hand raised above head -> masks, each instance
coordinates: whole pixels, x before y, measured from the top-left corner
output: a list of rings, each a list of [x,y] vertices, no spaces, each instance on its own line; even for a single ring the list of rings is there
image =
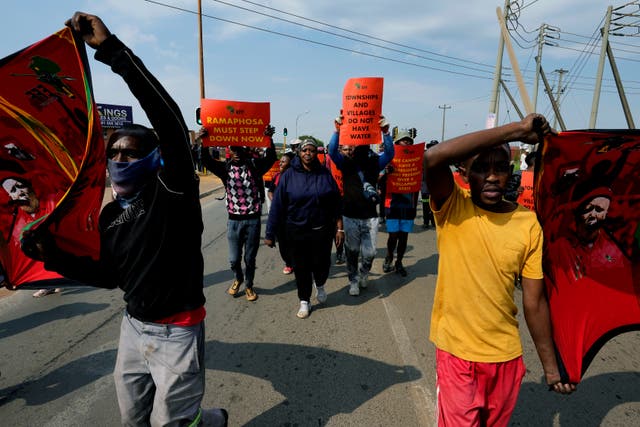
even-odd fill
[[[264,131],[264,135],[271,137],[275,134],[275,127],[274,127],[269,124],[270,125],[267,125]]]
[[[546,118],[540,114],[534,113],[528,115],[520,122],[522,125],[524,134],[519,140],[524,143],[534,145],[543,142],[545,134],[556,134],[556,130],[552,129]]]
[[[81,12],[75,12],[73,16],[65,22],[65,25],[81,35],[84,41],[91,47],[95,49],[105,40],[111,35],[111,33],[101,19],[97,16]]]
[[[343,123],[344,118],[342,114],[342,110],[341,109],[339,116],[334,119],[334,124],[336,132],[340,132],[340,128]]]
[[[380,116],[379,124],[380,128],[383,133],[388,133],[389,131],[390,124],[389,123],[383,115]]]

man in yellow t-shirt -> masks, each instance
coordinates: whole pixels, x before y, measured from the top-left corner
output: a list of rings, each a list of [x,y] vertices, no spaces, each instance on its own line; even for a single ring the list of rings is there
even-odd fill
[[[425,178],[431,193],[430,203],[435,217],[438,234],[439,270],[431,321],[430,339],[436,345],[438,426],[507,426],[515,405],[525,370],[513,296],[515,276],[522,275],[524,315],[544,370],[548,385],[558,393],[571,393],[576,387],[561,381],[552,340],[547,300],[544,291],[542,267],[542,231],[534,213],[503,198],[511,171],[509,141],[537,144],[551,130],[544,116],[532,114],[521,121],[464,135],[434,146],[424,156]],[[454,181],[450,165],[462,161],[461,169],[469,183],[469,190],[462,189]]]

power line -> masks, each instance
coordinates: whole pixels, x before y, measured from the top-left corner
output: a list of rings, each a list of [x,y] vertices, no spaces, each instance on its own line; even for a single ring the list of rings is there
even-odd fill
[[[369,42],[368,41],[352,37],[325,30],[308,25],[271,15],[220,0],[212,0],[212,1],[229,6],[270,18],[317,31],[334,36],[344,38],[353,41],[403,54],[431,61],[484,73],[493,73],[493,70],[483,70],[476,68],[427,57],[413,53]],[[255,3],[244,0],[242,0],[254,5]]]
[[[241,0],[241,1],[270,10],[318,24],[331,28],[369,38],[393,45],[414,50],[433,55],[458,61],[491,68],[494,68],[494,65],[481,63],[465,59],[442,54],[435,52],[391,41],[367,34],[337,26],[324,22],[288,12],[251,1],[247,0]]]
[[[297,40],[317,45],[331,48],[347,52],[382,60],[441,72],[480,79],[490,80],[493,77],[487,76],[482,76],[456,71],[439,68],[387,57],[370,53],[363,52],[331,44],[309,39],[302,37],[284,33],[239,22],[203,13],[202,16],[208,18],[256,30],[275,35],[286,37]],[[164,3],[154,0],[145,0],[146,2],[192,14],[197,15],[197,12],[184,8]]]

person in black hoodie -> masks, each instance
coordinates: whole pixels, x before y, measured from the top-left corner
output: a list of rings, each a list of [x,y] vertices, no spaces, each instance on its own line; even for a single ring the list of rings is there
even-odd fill
[[[327,296],[324,287],[329,274],[332,248],[334,239],[340,243],[344,240],[344,231],[342,227],[340,191],[330,171],[320,163],[317,157],[317,147],[315,141],[308,139],[301,142],[298,156],[292,160],[292,166],[282,174],[273,198],[266,229],[265,244],[270,247],[274,247],[277,230],[284,225],[287,240],[293,259],[293,270],[295,275],[300,303],[297,318],[308,318],[311,308],[310,300],[314,281],[316,286],[316,297],[319,303],[325,303]]]
[[[199,197],[199,183],[191,156],[188,130],[177,104],[138,58],[107,28],[99,17],[77,11],[65,24],[81,35],[88,45],[96,50],[95,58],[109,66],[122,77],[145,111],[154,129],[135,124],[116,131],[107,142],[107,161],[115,199],[104,207],[100,216],[100,256],[98,260],[60,252],[47,234],[27,236],[24,242],[25,251],[44,260],[46,268],[89,285],[123,290],[126,309],[122,323],[114,376],[122,424],[128,426],[151,425],[175,426],[182,425],[227,425],[227,413],[224,409],[204,410],[200,407],[205,387],[204,336],[205,300],[203,292],[203,259],[201,251],[202,218]]]
[[[392,138],[389,132],[389,123],[382,117],[379,123],[383,138],[383,153],[379,155],[372,150],[368,145],[358,145],[349,156],[344,156],[339,149],[339,132],[343,119],[341,115],[334,122],[336,131],[331,138],[329,145],[329,155],[338,169],[342,171],[344,196],[343,201],[343,218],[345,233],[345,243],[350,296],[358,296],[361,288],[366,288],[368,275],[371,269],[376,252],[376,242],[379,220],[377,210],[379,196],[376,187],[379,174],[393,158],[395,153]]]

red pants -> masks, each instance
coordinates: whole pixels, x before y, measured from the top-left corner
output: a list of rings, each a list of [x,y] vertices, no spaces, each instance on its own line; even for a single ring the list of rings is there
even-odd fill
[[[483,426],[497,427],[507,426],[516,404],[522,380],[526,372],[524,363],[521,356],[510,361],[495,363],[472,362],[463,360],[440,349],[436,349],[436,363],[437,377],[436,382],[438,423],[438,427]]]

